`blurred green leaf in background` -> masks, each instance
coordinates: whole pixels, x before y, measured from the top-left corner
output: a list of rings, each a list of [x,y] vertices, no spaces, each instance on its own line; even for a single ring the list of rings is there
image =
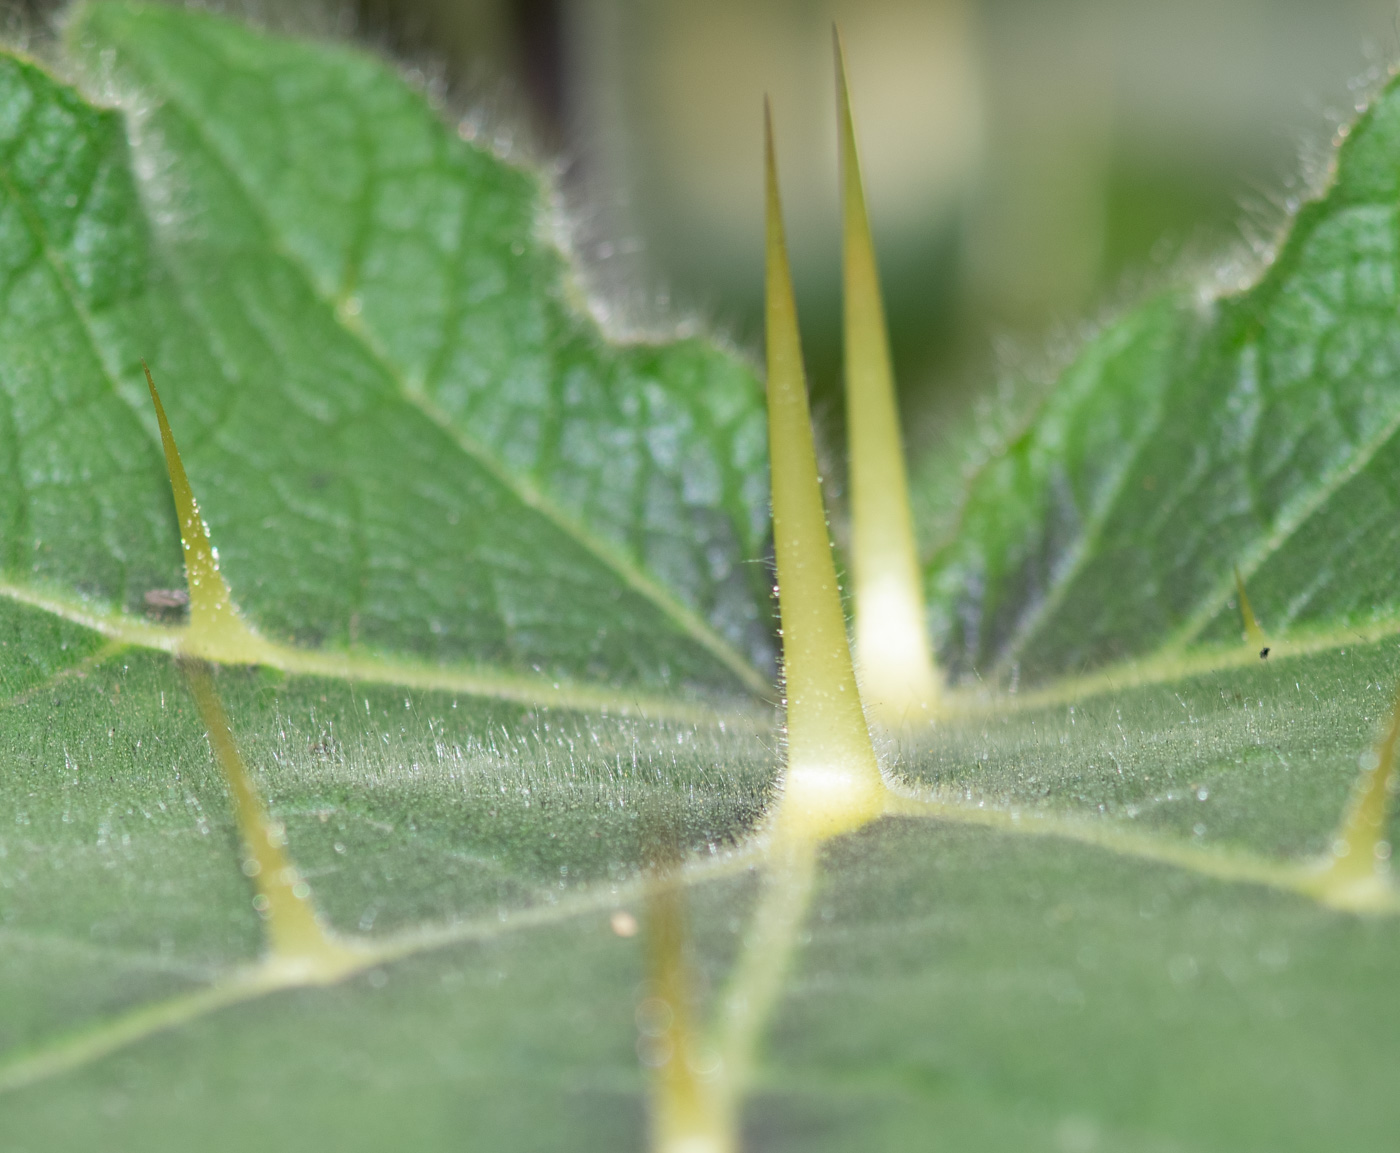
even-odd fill
[[[770,92],[784,141],[790,235],[810,369],[833,444],[839,441],[839,278],[833,101],[823,60],[831,22],[839,20],[862,83],[855,100],[902,390],[917,439],[933,435],[993,373],[991,337],[1012,337],[1023,350],[1041,348],[1041,338],[1186,267],[1197,270],[1272,238],[1286,210],[1306,191],[1299,172],[1317,169],[1335,127],[1346,120],[1396,48],[1395,7],[1384,0],[529,0],[497,4],[363,0],[369,22],[452,62],[469,90],[500,93],[482,78],[502,75],[549,147],[562,147],[565,188],[574,190],[590,260],[630,308],[693,308],[750,342],[757,336],[760,234],[757,105]],[[467,21],[488,19],[495,48],[483,54]]]

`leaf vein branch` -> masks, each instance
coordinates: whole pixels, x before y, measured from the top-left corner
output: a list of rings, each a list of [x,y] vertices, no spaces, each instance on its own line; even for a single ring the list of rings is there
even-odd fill
[[[205,988],[145,1004],[84,1031],[61,1038],[0,1062],[0,1095],[81,1068],[126,1047],[229,1007],[283,991],[326,983],[309,977],[304,969],[282,967],[271,960],[243,966],[222,975]],[[649,881],[640,875],[627,883],[595,886],[575,898],[540,904],[510,915],[415,929],[380,940],[349,938],[341,941],[354,956],[354,964],[337,975],[340,981],[377,966],[458,944],[499,938],[515,932],[544,927],[641,899]],[[688,885],[746,871],[758,864],[761,853],[752,841],[718,857],[693,860],[680,869],[679,879]]]
[[[919,790],[903,784],[892,784],[886,811],[889,816],[923,818],[977,826],[1013,835],[1061,838],[1128,857],[1163,864],[1229,883],[1258,885],[1300,895],[1324,905],[1332,905],[1319,879],[1326,862],[1277,860],[1241,849],[1214,849],[1142,833],[1101,817],[1082,817],[1008,806],[964,796],[954,797],[940,790]],[[1390,890],[1385,900],[1367,911],[1392,915],[1400,912],[1400,895]]]
[[[444,665],[361,652],[306,649],[264,640],[262,663],[292,675],[331,678],[427,691],[457,693],[552,708],[669,720],[708,726],[731,722],[758,722],[769,714],[744,701],[717,702],[629,692],[614,687],[590,685],[542,677],[514,676],[486,668]],[[117,643],[169,653],[179,652],[188,632],[187,626],[159,624],[70,599],[63,594],[0,579],[0,595],[91,629]]]

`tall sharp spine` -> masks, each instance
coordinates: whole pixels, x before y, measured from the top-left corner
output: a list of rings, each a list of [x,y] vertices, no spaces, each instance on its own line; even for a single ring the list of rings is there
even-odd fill
[[[931,719],[939,698],[939,680],[930,649],[883,302],[858,159],[840,32],[833,30],[838,86],[838,113],[843,211],[844,336],[855,619],[855,648],[866,706],[880,722],[899,728]]]
[[[776,822],[780,832],[810,840],[862,824],[882,811],[885,794],[855,680],[818,477],[796,311],[781,214],[770,108],[765,104],[766,190],[766,325],[767,389],[774,530],[787,709],[787,768]]]

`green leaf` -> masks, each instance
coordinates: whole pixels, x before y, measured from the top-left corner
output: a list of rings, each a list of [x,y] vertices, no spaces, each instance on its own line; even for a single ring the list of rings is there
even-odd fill
[[[12,581],[140,612],[145,591],[180,583],[169,496],[138,361],[152,364],[237,600],[256,627],[304,646],[356,649],[556,679],[615,681],[648,688],[761,684],[737,650],[764,659],[763,502],[762,415],[748,367],[701,341],[613,346],[576,303],[538,179],[461,140],[389,70],[356,52],[264,39],[227,22],[117,5],[78,13],[68,30],[90,87],[126,102],[127,116],[99,111],[16,60],[5,64],[7,289],[11,300],[0,370],[10,382],[11,515],[2,532]]]
[[[746,362],[700,338],[622,343],[589,315],[539,177],[458,131],[386,66],[350,48],[272,38],[206,14],[117,4],[80,9],[68,23],[62,82],[19,56],[0,57],[0,805],[0,1145],[18,1150],[591,1149],[690,1149],[1388,1150],[1395,1140],[1400,902],[1384,867],[1395,819],[1349,875],[1343,814],[1384,795],[1394,742],[1369,755],[1395,704],[1393,476],[1396,206],[1400,199],[1400,87],[1384,91],[1348,135],[1328,194],[1305,208],[1256,286],[1227,295],[1163,293],[1089,340],[1027,427],[973,477],[926,574],[945,654],[966,680],[932,729],[884,739],[885,816],[820,846],[771,835],[783,733],[752,695],[769,660],[765,417]],[[148,608],[146,592],[181,588],[180,535],[140,361],[149,361],[234,598],[268,646],[259,666],[227,660],[211,680],[271,825],[237,810],[177,609]],[[284,850],[345,967],[333,971],[268,947],[254,835]],[[1270,643],[1268,658],[1240,642],[1235,567]]]
[[[1395,150],[1400,144],[1400,102],[1388,92],[1366,111],[1341,144],[1326,197],[1305,206],[1253,287],[1234,292],[1169,292],[1102,330],[1075,359],[1031,426],[985,465],[966,493],[959,534],[934,557],[927,576],[949,656],[960,669],[1005,677],[1014,666],[1031,679],[1202,642],[1232,641],[1239,631],[1232,569],[1238,565],[1266,629],[1329,633],[1391,621],[1400,603],[1392,572],[1400,394],[1395,387],[1400,351]]]

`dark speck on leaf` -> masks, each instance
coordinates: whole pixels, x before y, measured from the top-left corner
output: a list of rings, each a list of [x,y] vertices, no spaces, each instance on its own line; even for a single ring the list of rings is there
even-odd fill
[[[1270,647],[1266,646],[1260,650],[1259,654],[1260,660],[1268,658],[1270,651]]]
[[[174,620],[181,616],[189,600],[188,592],[183,589],[149,589],[144,595],[145,608],[147,616],[154,619]]]

